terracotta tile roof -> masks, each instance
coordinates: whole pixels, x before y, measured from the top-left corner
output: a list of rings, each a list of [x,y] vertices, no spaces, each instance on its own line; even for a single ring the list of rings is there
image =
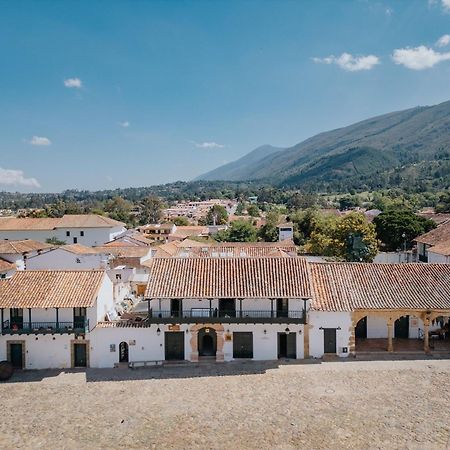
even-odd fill
[[[68,245],[63,245],[58,248],[60,248],[74,254],[81,254],[79,255],[88,254],[94,254],[107,253],[109,252],[104,251],[97,247],[90,247],[79,244],[66,244]]]
[[[179,248],[173,257],[211,258],[219,258],[230,257],[234,258],[245,257],[249,258],[270,257],[290,257],[289,252],[296,256],[296,248],[283,247],[283,248],[253,245],[243,246],[230,246],[226,245],[222,245],[188,248]]]
[[[34,240],[0,240],[0,254],[21,254],[30,252],[35,251],[45,250],[53,248],[53,245],[39,242]]]
[[[16,268],[15,264],[13,264],[0,258],[0,273],[4,273],[10,271],[15,270]]]
[[[423,217],[434,221],[435,223],[439,225],[450,220],[450,214],[446,213],[435,213],[432,211],[422,211],[417,213],[418,215]]]
[[[9,279],[0,282],[0,308],[56,308],[89,307],[94,304],[105,275],[104,271],[38,271],[18,271]]]
[[[443,242],[436,245],[428,249],[428,253],[429,252],[445,256],[450,256],[450,241],[446,241],[448,242]]]
[[[61,218],[22,218],[10,217],[0,218],[0,230],[3,231],[26,230],[53,230],[59,228],[100,228],[125,227],[124,223],[103,216],[92,214],[85,215],[65,215]]]
[[[130,257],[135,258],[139,258],[143,257],[147,255],[152,251],[150,247],[146,247],[134,246],[122,246],[118,247],[114,246],[112,247],[106,246],[102,246],[94,247],[92,248],[98,252],[110,254],[117,258],[122,257],[128,258]]]
[[[313,309],[325,311],[351,311],[357,309],[417,309],[421,310],[434,309],[450,309],[450,265],[442,264],[381,264],[359,263],[309,263],[314,292]]]
[[[450,242],[450,220],[439,225],[434,229],[430,231],[415,238],[415,242],[426,244],[432,246],[445,242]]]
[[[146,298],[297,298],[310,298],[312,294],[308,267],[306,261],[301,257],[294,258],[225,258],[221,259],[211,258],[168,258],[154,259],[151,266],[151,272],[146,294]]]

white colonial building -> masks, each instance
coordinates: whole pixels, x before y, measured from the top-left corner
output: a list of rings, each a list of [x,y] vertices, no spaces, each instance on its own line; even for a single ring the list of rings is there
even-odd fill
[[[24,218],[8,217],[0,218],[0,240],[25,240],[27,239],[45,242],[49,239],[56,239],[67,244],[82,244],[88,246],[92,246],[101,245],[112,240],[117,236],[126,231],[125,225],[121,222],[103,216],[91,214],[93,215],[65,215],[61,218]]]

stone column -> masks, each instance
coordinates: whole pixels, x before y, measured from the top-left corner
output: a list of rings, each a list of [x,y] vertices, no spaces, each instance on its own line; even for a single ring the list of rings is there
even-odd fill
[[[391,321],[387,323],[388,333],[388,345],[387,350],[388,352],[392,352],[394,351],[393,346],[393,324]]]
[[[309,337],[310,325],[307,323],[306,323],[303,328],[303,332],[304,352],[304,359],[306,359],[310,357],[310,346]]]
[[[429,343],[429,321],[426,319],[424,322],[424,349],[425,353],[429,353],[430,352]]]
[[[190,361],[193,362],[198,362],[199,358],[198,345],[198,331],[196,330],[191,330],[191,337],[190,341],[191,347]]]
[[[224,342],[224,331],[216,331],[217,341],[216,360],[216,362],[224,362],[224,354],[223,350]]]

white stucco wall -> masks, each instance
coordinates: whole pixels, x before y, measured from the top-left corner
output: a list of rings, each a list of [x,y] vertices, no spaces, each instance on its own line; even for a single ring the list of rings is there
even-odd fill
[[[74,339],[74,335],[65,334],[61,335],[57,334],[53,335],[10,335],[0,336],[0,360],[7,360],[7,341],[25,341],[25,369],[31,369],[64,368],[70,368],[71,364],[70,354],[70,341]]]
[[[447,264],[450,262],[450,258],[447,256],[442,255],[435,253],[433,253],[431,249],[429,250],[428,251],[428,263]]]
[[[31,239],[43,242],[50,238],[54,237],[67,243],[70,244],[74,243],[73,237],[77,237],[77,243],[88,246],[94,246],[101,245],[111,240],[125,231],[127,230],[122,227],[114,227],[112,228],[106,227],[100,228],[60,228],[53,230],[30,230],[8,231],[0,231],[0,239],[18,240],[27,239]],[[84,231],[84,236],[81,236],[81,231]],[[70,236],[66,236],[67,232],[70,232]]]
[[[347,353],[343,353],[343,347],[347,347],[348,351],[350,351],[350,341],[352,322],[350,312],[324,312],[310,311],[309,316],[309,320],[310,328],[309,332],[310,350],[310,357],[319,358],[324,355],[324,333],[322,328],[341,328],[336,330],[336,339],[337,355],[344,357],[350,355]]]
[[[94,254],[82,255],[73,253],[63,249],[64,248],[58,248],[42,254],[31,257],[27,259],[27,270],[40,270],[44,269],[55,270],[79,270],[106,269],[108,262],[108,255],[104,254]]]

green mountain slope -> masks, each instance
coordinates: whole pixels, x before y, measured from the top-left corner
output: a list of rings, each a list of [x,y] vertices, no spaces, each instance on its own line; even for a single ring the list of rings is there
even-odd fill
[[[301,187],[318,190],[329,190],[346,189],[350,187],[358,189],[367,188],[391,187],[411,181],[411,173],[415,174],[415,183],[435,183],[436,176],[444,186],[450,176],[448,160],[450,155],[450,101],[432,107],[418,107],[373,118],[342,128],[319,134],[285,150],[272,153],[253,163],[250,168],[239,167],[237,172],[227,172],[228,179],[237,181],[252,180],[264,180],[280,186]],[[220,174],[220,168],[213,172]]]
[[[233,181],[246,179],[252,171],[252,167],[257,163],[266,157],[281,151],[283,148],[274,147],[270,145],[264,145],[257,148],[240,159],[224,165],[197,178],[196,180],[222,180]]]

